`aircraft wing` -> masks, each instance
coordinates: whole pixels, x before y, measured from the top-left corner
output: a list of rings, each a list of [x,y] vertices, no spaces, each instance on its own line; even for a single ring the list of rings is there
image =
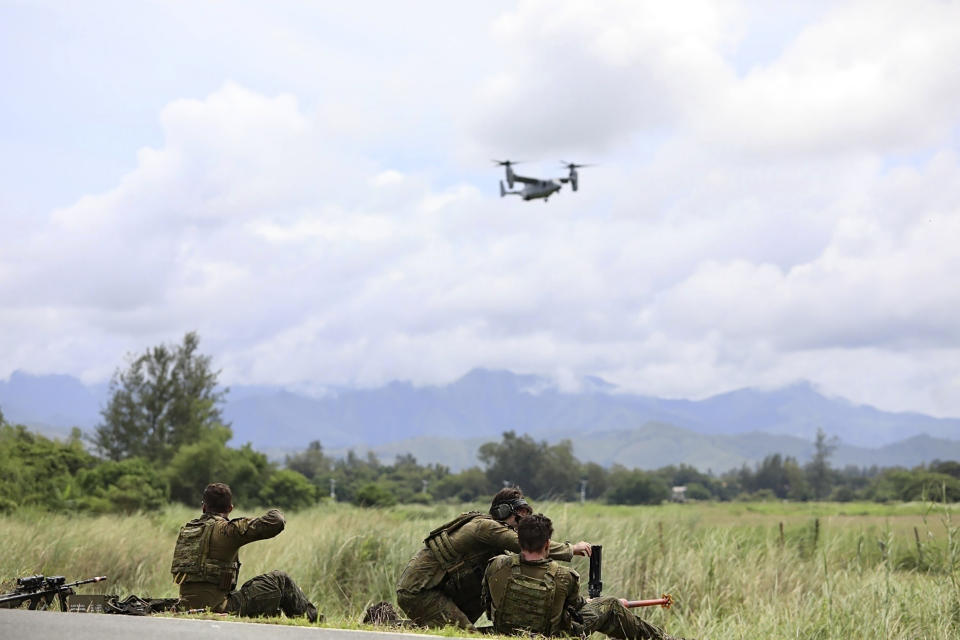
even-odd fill
[[[514,173],[511,179],[515,182],[518,182],[526,184],[535,184],[542,181],[538,179],[531,178],[519,175]]]

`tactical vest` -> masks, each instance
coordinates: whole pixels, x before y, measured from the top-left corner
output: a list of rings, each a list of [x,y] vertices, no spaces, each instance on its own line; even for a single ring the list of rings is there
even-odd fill
[[[520,632],[549,635],[554,631],[552,621],[554,612],[561,610],[565,593],[558,593],[556,577],[560,566],[555,560],[549,563],[542,579],[523,574],[520,556],[513,556],[510,566],[510,576],[506,583],[502,601],[494,610],[494,627],[499,634],[515,635]],[[562,600],[557,602],[558,597]]]
[[[171,569],[175,582],[179,584],[186,582],[207,582],[217,585],[221,590],[229,591],[235,588],[240,566],[239,562],[213,559],[209,557],[210,540],[217,522],[226,519],[215,515],[204,515],[185,524],[181,529],[175,547]]]
[[[444,571],[448,574],[453,573],[464,567],[466,558],[454,548],[450,540],[450,534],[455,532],[468,523],[477,518],[491,516],[475,511],[461,514],[451,521],[431,531],[428,537],[424,539],[425,546],[432,552]]]

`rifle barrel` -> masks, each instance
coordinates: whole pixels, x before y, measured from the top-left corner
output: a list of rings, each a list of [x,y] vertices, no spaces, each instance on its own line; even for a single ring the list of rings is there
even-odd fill
[[[76,581],[62,586],[61,588],[77,586],[85,584],[93,583],[107,580],[107,576],[99,576],[91,578]]]

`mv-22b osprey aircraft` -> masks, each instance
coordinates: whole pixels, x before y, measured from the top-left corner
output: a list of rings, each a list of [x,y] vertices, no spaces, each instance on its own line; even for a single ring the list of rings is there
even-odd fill
[[[514,191],[505,189],[503,181],[500,181],[500,193],[501,197],[508,195],[519,195],[526,201],[537,199],[543,199],[545,203],[551,195],[560,190],[563,183],[570,183],[574,192],[578,190],[578,176],[577,169],[593,165],[560,162],[568,169],[568,176],[555,179],[541,179],[522,176],[515,173],[511,167],[519,162],[507,160],[493,160],[495,164],[505,167],[506,179],[509,188],[513,189],[515,183],[518,182],[524,185],[522,189]]]

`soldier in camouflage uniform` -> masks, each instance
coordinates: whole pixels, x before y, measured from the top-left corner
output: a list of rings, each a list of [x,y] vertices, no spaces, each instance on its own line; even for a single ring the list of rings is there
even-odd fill
[[[181,600],[186,608],[208,608],[215,612],[226,612],[248,617],[277,616],[281,611],[289,617],[305,616],[313,623],[320,617],[318,611],[292,579],[283,571],[274,571],[254,577],[235,590],[239,571],[238,549],[248,543],[277,536],[284,528],[286,522],[280,510],[272,509],[261,517],[226,519],[233,508],[231,490],[226,484],[214,483],[207,486],[203,493],[202,516],[189,522],[182,527],[176,544],[171,571],[179,587]]]
[[[645,622],[630,612],[618,598],[608,596],[586,601],[579,595],[579,575],[573,570],[560,565],[548,557],[551,548],[552,522],[541,514],[525,516],[518,524],[518,537],[522,553],[497,556],[490,561],[484,575],[482,597],[495,631],[507,635],[580,636],[585,637],[596,631],[620,640],[671,640],[660,628]]]
[[[401,575],[397,587],[397,602],[414,623],[423,626],[437,626],[456,625],[465,629],[474,629],[473,624],[483,612],[481,600],[481,584],[484,569],[491,558],[507,551],[520,552],[515,526],[519,517],[533,512],[518,488],[504,488],[493,498],[489,515],[478,512],[468,512],[433,530],[425,540],[425,546],[411,559]],[[591,544],[582,541],[574,545],[567,543],[552,543],[549,549],[550,557],[568,562],[574,555],[590,555]]]

